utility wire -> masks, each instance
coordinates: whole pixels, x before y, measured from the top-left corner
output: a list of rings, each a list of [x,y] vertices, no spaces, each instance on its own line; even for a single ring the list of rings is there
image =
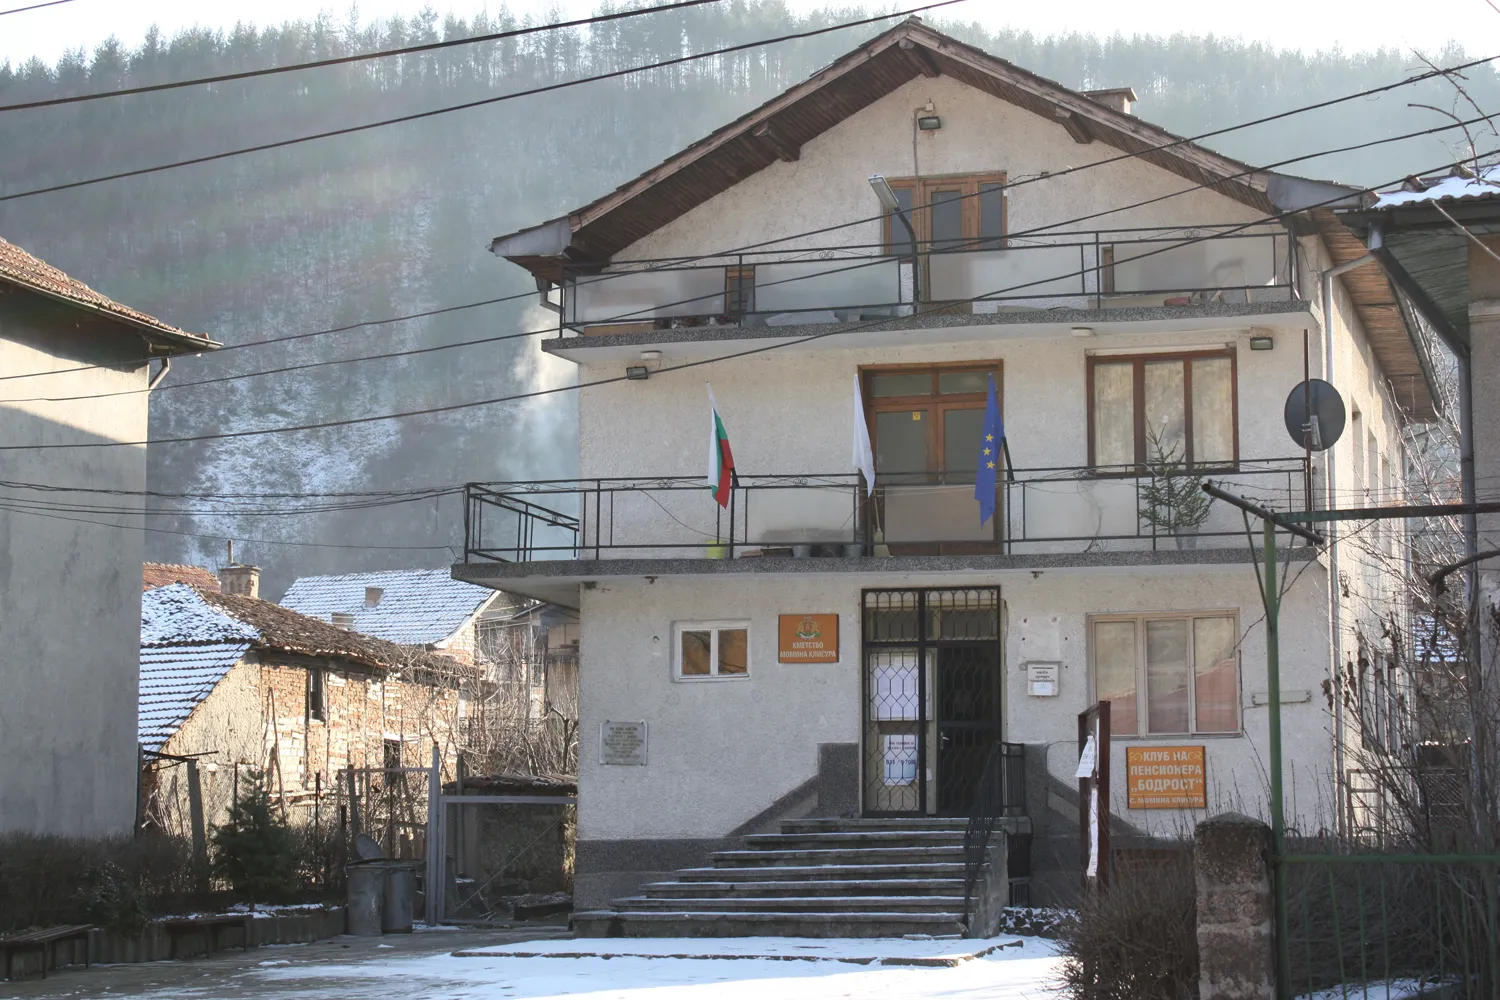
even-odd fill
[[[26,6],[4,10],[0,10],[0,16],[25,12],[63,4],[73,2],[73,0],[48,0],[48,2],[38,3]]]
[[[257,437],[275,434],[317,430],[419,416],[426,416],[510,402],[515,402],[627,381],[629,376],[620,375],[584,382],[492,398],[435,406],[389,414],[348,418],[291,426],[211,433],[153,440],[78,442],[31,445],[0,445],[0,452],[90,448],[132,447]],[[684,370],[800,345],[832,336],[842,336],[890,323],[892,319],[880,318],[851,326],[763,346],[660,368],[656,374]],[[1332,205],[1344,199],[1342,194],[1329,199],[1242,223],[1231,229],[1245,230],[1317,208]],[[1122,259],[1117,258],[1116,264],[1138,260],[1228,235],[1221,233],[1213,236],[1197,237]],[[1071,276],[1071,271],[1067,275],[1051,276],[999,289],[955,302],[972,302],[988,300],[1009,292]],[[1451,165],[1450,161],[1429,169],[1435,171]],[[1103,264],[1084,270],[1098,272]],[[1398,184],[1402,177],[1381,184]],[[1488,150],[1483,156],[1493,155],[1496,150]]]
[[[376,59],[408,55],[501,40],[550,31],[584,26],[715,3],[721,0],[681,0],[654,7],[631,9],[572,20],[379,51],[198,78],[0,106],[0,112],[24,110],[87,102],[101,99],[149,93],[256,78],[297,71],[349,64]]]
[[[217,161],[250,153],[288,147],[316,140],[344,136],[392,125],[426,119],[445,114],[627,76],[755,48],[812,37],[960,3],[965,0],[937,0],[921,6],[810,30],[668,59],[653,63],[533,88],[343,128],[225,151],[218,153],[29,190],[0,196],[0,203],[194,165]]]
[[[1367,97],[1427,80],[1435,76],[1444,76],[1500,58],[1492,56],[1461,64],[1437,69],[1391,83],[1188,137],[1045,174],[1035,175],[1006,183],[1005,191],[1116,163],[1304,113]],[[381,319],[364,321],[332,328],[228,345],[215,349],[215,354],[339,333],[372,326],[385,325],[530,298],[537,294],[534,290],[520,293]],[[644,273],[766,248],[795,239],[801,239],[886,219],[883,213],[851,221],[804,231],[721,251],[685,258],[633,272],[610,272],[592,280],[609,280],[629,274]],[[0,376],[0,381],[71,373],[105,366],[89,365],[50,371]],[[932,202],[913,207],[912,213],[929,210]],[[134,363],[141,364],[157,358],[138,358]],[[955,201],[977,196],[965,194]]]
[[[457,342],[348,358],[309,362],[269,369],[160,385],[156,389],[138,388],[105,393],[55,397],[45,396],[9,399],[4,402],[65,402],[122,396],[215,384],[357,362],[392,359],[545,335],[555,331],[550,327],[544,330],[505,334]],[[1171,192],[1124,206],[1114,207],[1058,223],[1046,224],[1006,235],[1008,242],[1067,225],[1144,207],[1254,173],[1320,157],[1364,149],[1387,143],[1403,141],[1473,124],[1483,119],[1445,124],[1418,131],[1303,155]],[[889,258],[877,255],[849,265],[756,284],[757,291],[787,283],[814,279],[884,264]],[[691,298],[672,302],[660,303],[634,311],[611,316],[598,321],[607,324],[637,317],[643,312],[699,301]],[[948,250],[961,251],[989,242],[984,238],[975,238]],[[644,271],[613,272],[613,276],[648,273]],[[14,375],[6,378],[20,378],[28,375]],[[597,280],[608,279],[608,274]]]

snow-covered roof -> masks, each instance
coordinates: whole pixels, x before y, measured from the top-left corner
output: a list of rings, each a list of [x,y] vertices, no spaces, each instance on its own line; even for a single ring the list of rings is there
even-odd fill
[[[1447,202],[1500,196],[1500,164],[1482,168],[1477,176],[1454,175],[1437,178],[1425,178],[1420,182],[1427,186],[1422,190],[1403,189],[1379,194],[1373,208],[1381,209],[1424,204],[1441,201]]]
[[[499,594],[494,590],[453,580],[448,569],[420,569],[306,577],[298,579],[281,599],[282,606],[330,622],[334,613],[353,615],[354,630],[396,642],[412,644],[435,644],[447,639]]]
[[[141,653],[138,710],[138,740],[146,750],[158,752],[216,686],[252,646],[247,641],[142,648]]]
[[[458,665],[450,659],[353,631],[257,598],[202,591],[190,585],[181,583],[149,589],[142,594],[140,691],[138,707],[138,735],[147,750],[158,751],[244,655],[253,649],[335,658],[377,669],[408,666],[429,671],[434,676],[449,676]]]

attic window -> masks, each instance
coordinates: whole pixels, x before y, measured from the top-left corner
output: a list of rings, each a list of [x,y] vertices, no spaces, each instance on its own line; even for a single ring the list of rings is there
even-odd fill
[[[367,586],[365,589],[365,607],[370,608],[376,607],[380,602],[383,596],[383,589],[379,587]]]
[[[355,624],[355,618],[354,614],[345,612],[333,612],[331,615],[331,623],[336,626],[344,628],[353,629]]]

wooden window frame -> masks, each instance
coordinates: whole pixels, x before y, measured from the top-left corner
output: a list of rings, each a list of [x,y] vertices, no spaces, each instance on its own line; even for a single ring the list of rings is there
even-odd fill
[[[306,717],[308,721],[327,722],[326,668],[319,666],[308,667],[308,674],[306,700]]]
[[[1002,171],[897,178],[887,179],[892,190],[906,190],[912,193],[912,207],[908,214],[917,235],[917,250],[920,255],[933,252],[932,248],[930,200],[932,191],[958,187],[963,188],[962,241],[976,249],[980,237],[980,190],[983,185],[996,184],[1001,185],[1001,232],[997,240],[999,248],[1006,244],[1009,232],[1007,174]],[[889,250],[901,241],[894,230],[897,223],[893,213],[886,213],[882,223],[882,246]]]
[[[943,453],[943,414],[950,409],[981,409],[987,404],[988,392],[939,394],[939,378],[941,374],[976,372],[993,373],[996,378],[996,395],[1003,415],[1004,409],[1004,372],[1002,360],[998,358],[922,365],[900,364],[860,366],[858,370],[867,424],[872,450],[877,448],[875,416],[877,412],[896,412],[921,407],[934,413],[928,431],[928,452],[940,461]],[[925,395],[875,397],[872,393],[873,376],[931,374],[931,392]],[[927,474],[947,473],[947,469],[928,469]]]
[[[1149,465],[1143,402],[1145,394],[1144,376],[1146,363],[1156,361],[1184,361],[1184,435],[1186,443],[1184,461],[1193,470],[1237,470],[1240,460],[1240,433],[1238,407],[1237,352],[1231,348],[1220,349],[1156,352],[1116,355],[1088,355],[1086,366],[1086,405],[1088,468],[1096,475],[1134,476]],[[1229,463],[1197,464],[1193,455],[1194,433],[1192,403],[1192,359],[1228,358],[1230,365],[1232,440],[1233,455]],[[1119,472],[1098,471],[1096,432],[1095,367],[1099,364],[1115,364],[1132,362],[1132,414],[1136,469]]]
[[[745,315],[755,312],[755,279],[756,265],[730,265],[725,267],[725,313],[737,321]]]
[[[695,620],[673,621],[670,631],[672,647],[671,652],[672,678],[674,682],[691,683],[741,681],[751,678],[753,656],[751,652],[751,622],[747,619],[723,619],[719,620]],[[681,634],[687,631],[711,631],[710,654],[710,673],[705,675],[685,675],[682,670]],[[746,667],[744,673],[734,674],[723,674],[719,672],[719,631],[742,630],[746,633]]]
[[[1235,726],[1234,730],[1202,732],[1197,729],[1197,666],[1192,643],[1192,621],[1202,618],[1231,618],[1234,623],[1234,634],[1241,639],[1240,614],[1237,609],[1090,614],[1086,616],[1086,635],[1089,693],[1091,702],[1098,700],[1095,625],[1102,622],[1133,622],[1136,626],[1136,703],[1137,733],[1111,732],[1112,740],[1160,741],[1167,740],[1240,737],[1245,735],[1243,671],[1240,642],[1235,645]],[[1147,684],[1148,670],[1145,631],[1146,623],[1152,621],[1187,621],[1189,644],[1189,689],[1188,693],[1189,727],[1187,731],[1174,733],[1149,733],[1150,698]]]

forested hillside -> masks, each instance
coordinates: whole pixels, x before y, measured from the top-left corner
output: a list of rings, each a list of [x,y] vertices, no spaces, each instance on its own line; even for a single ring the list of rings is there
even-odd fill
[[[884,26],[876,25],[348,136],[0,204],[0,234],[133,306],[232,344],[523,292],[523,273],[484,252],[488,238],[558,214],[598,195],[800,79]],[[794,18],[775,0],[733,0],[680,14],[635,18],[599,27],[242,82],[0,115],[0,195],[447,105],[858,17],[850,7]],[[575,404],[562,393],[525,406],[495,405],[440,416],[238,440],[152,447],[152,488],[217,492],[392,489],[484,479],[558,477],[574,472]],[[1137,114],[1189,135],[1398,79],[1424,67],[1411,52],[1308,56],[1212,38],[1032,38],[933,19],[938,26],[1071,87],[1135,86],[1141,98]],[[533,347],[508,343],[159,392],[152,399],[152,437],[307,423],[483,398],[571,378],[570,365],[541,361]],[[516,23],[508,14],[442,19],[429,10],[404,21],[371,25],[331,20],[127,40],[61,60],[0,69],[0,104],[258,67],[502,30]],[[461,508],[448,498],[414,505],[291,517],[176,517],[155,521],[162,529],[241,538],[365,545],[460,545]],[[179,362],[166,383],[461,340],[521,329],[529,315],[515,303]],[[1439,81],[1223,137],[1209,145],[1256,164],[1441,123],[1440,114],[1408,103],[1453,107],[1454,88]],[[299,573],[450,562],[448,552],[281,546],[242,541],[238,551],[266,567],[273,598]],[[1446,141],[1429,138],[1287,167],[1294,172],[1374,184],[1449,158]],[[154,559],[217,562],[221,542],[163,533],[149,539]],[[1500,109],[1500,84],[1485,66],[1469,73],[1468,92],[1487,109]],[[1464,57],[1457,50],[1426,55],[1445,64]]]

